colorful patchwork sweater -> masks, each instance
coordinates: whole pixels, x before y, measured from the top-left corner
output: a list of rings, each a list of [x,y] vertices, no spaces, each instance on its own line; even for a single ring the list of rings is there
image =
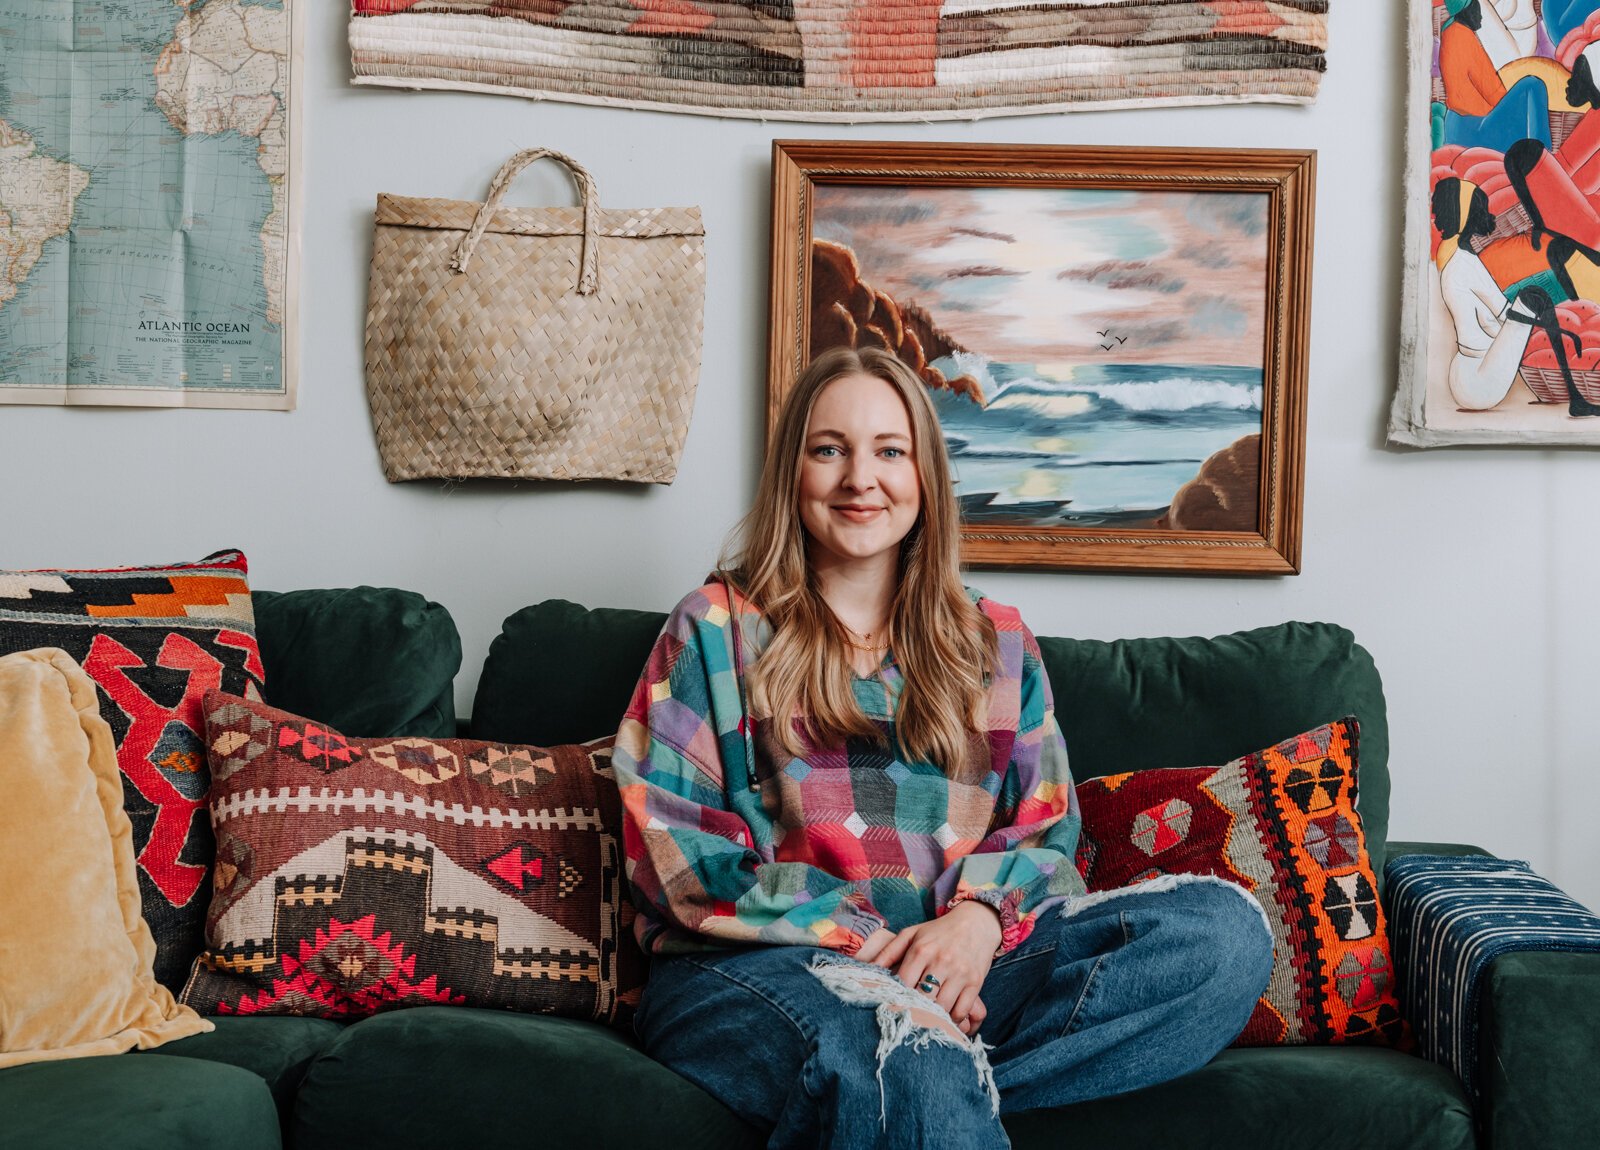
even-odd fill
[[[616,739],[613,762],[624,805],[624,836],[639,942],[648,953],[662,954],[748,943],[812,945],[852,954],[873,931],[925,922],[967,898],[980,900],[999,912],[1004,952],[1024,940],[1047,905],[1085,889],[1073,862],[1081,818],[1037,643],[1014,609],[971,594],[998,630],[1000,661],[988,698],[989,771],[971,784],[952,781],[933,763],[907,761],[894,737],[893,718],[903,679],[890,656],[875,678],[854,678],[855,698],[888,739],[887,749],[865,739],[790,757],[764,723],[750,719],[736,675],[759,655],[772,630],[758,610],[739,595],[732,614],[725,584],[711,581],[678,604],[653,649]],[[735,664],[734,627],[738,627],[740,665]]]

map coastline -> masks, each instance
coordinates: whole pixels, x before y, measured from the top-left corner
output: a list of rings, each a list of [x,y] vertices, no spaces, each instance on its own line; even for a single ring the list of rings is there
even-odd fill
[[[296,387],[300,191],[297,180],[298,92],[305,6],[302,0],[130,0],[89,17],[10,21],[0,3],[0,40],[8,45],[0,66],[0,403],[97,404],[293,409]],[[54,214],[34,212],[26,242],[16,239],[17,173],[22,162],[36,186],[52,172]]]

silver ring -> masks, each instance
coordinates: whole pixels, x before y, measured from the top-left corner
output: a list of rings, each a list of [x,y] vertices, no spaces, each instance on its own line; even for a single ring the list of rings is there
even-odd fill
[[[940,978],[930,972],[925,972],[915,987],[919,992],[930,995],[937,991],[942,982]]]

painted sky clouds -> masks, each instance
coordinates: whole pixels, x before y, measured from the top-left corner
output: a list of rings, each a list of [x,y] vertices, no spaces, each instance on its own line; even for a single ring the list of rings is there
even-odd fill
[[[1266,194],[995,188],[908,188],[825,185],[816,188],[813,235],[849,246],[856,254],[864,280],[898,300],[921,305],[956,342],[995,361],[1070,368],[1086,363],[1177,363],[1263,367],[1268,205]]]

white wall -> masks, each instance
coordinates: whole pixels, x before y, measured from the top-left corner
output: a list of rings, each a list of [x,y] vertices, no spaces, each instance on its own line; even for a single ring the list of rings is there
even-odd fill
[[[788,136],[1050,143],[1313,147],[1320,150],[1303,575],[1273,580],[977,572],[971,581],[1021,608],[1036,633],[1095,637],[1220,633],[1294,618],[1345,623],[1377,657],[1390,705],[1395,837],[1465,840],[1532,861],[1591,906],[1600,906],[1600,838],[1590,832],[1600,808],[1594,663],[1600,629],[1588,577],[1600,558],[1594,488],[1600,461],[1592,452],[1518,449],[1394,451],[1381,443],[1398,345],[1403,5],[1366,1],[1335,4],[1329,72],[1315,108],[1248,106],[1018,118],[969,124],[840,126],[761,123],[525,102],[509,98],[354,89],[346,83],[342,4],[312,4],[305,111],[306,200],[301,401],[293,414],[26,408],[0,410],[0,567],[99,565],[194,557],[228,545],[246,549],[256,587],[279,589],[371,583],[414,588],[449,606],[465,639],[461,707],[469,706],[478,666],[504,615],[545,597],[664,610],[701,578],[752,490],[760,450],[764,389],[770,139]],[[379,467],[362,389],[362,339],[373,198],[378,191],[476,199],[503,158],[529,145],[549,145],[586,161],[613,207],[700,203],[708,226],[708,308],[702,385],[679,476],[671,488],[386,485]],[[535,169],[513,193],[512,203],[568,202],[560,173]]]

